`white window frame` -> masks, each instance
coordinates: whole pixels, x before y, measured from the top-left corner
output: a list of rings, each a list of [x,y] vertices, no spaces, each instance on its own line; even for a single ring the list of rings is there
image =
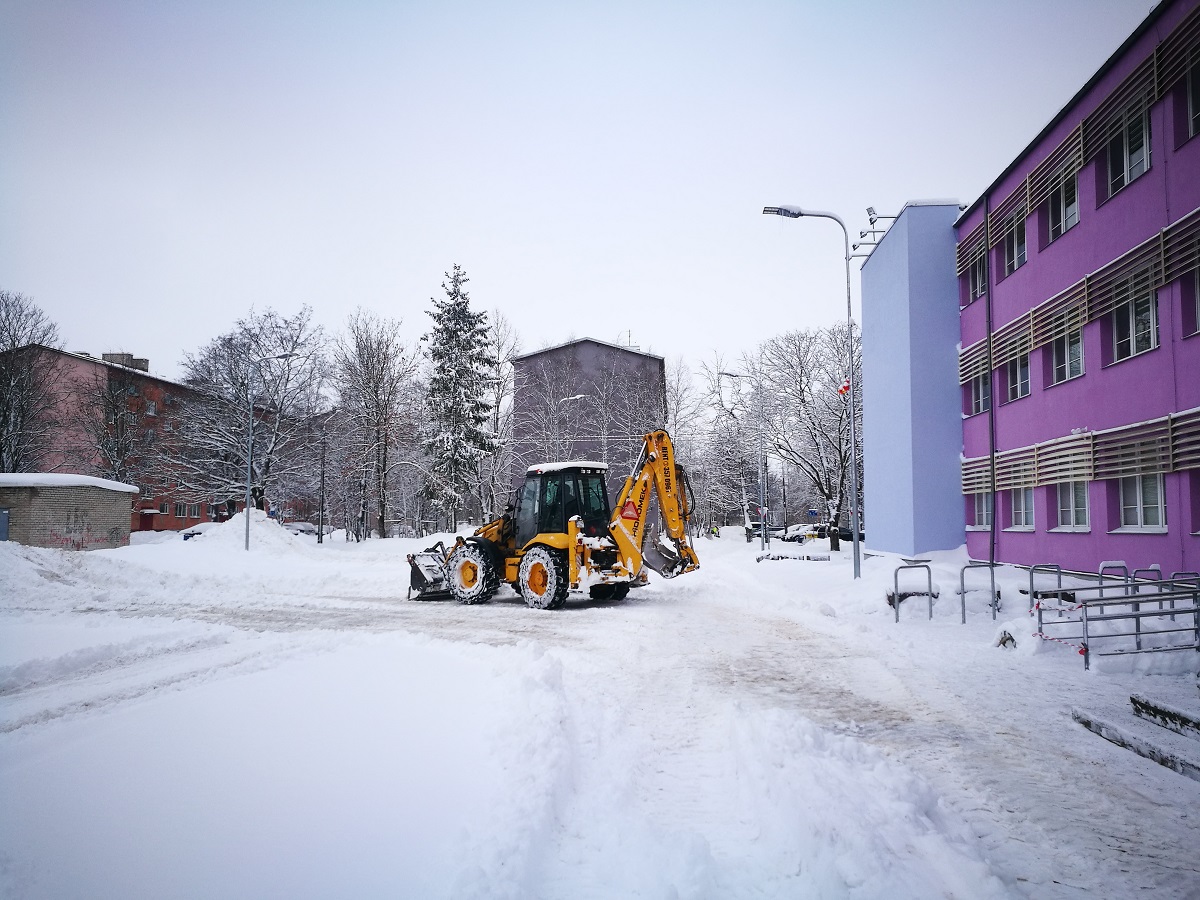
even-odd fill
[[[1051,341],[1052,384],[1058,384],[1082,376],[1084,372],[1084,366],[1082,336],[1081,327]]]
[[[972,528],[980,530],[990,529],[992,525],[992,505],[993,495],[989,492],[980,492],[972,495],[974,508]]]
[[[1030,487],[1018,487],[1010,490],[1010,507],[1011,513],[1010,530],[1034,530],[1034,489]]]
[[[1150,169],[1150,122],[1148,109],[1140,108],[1140,103],[1126,111],[1120,131],[1109,141],[1107,149],[1108,197],[1112,196]]]
[[[1118,479],[1119,501],[1121,512],[1121,528],[1125,529],[1164,532],[1167,524],[1165,502],[1164,478],[1162,474],[1139,474]],[[1155,485],[1152,489],[1147,490],[1150,485]]]
[[[188,505],[187,512],[188,513],[187,518],[201,518],[201,504],[197,503],[193,503]]]
[[[1007,400],[1010,402],[1028,396],[1030,392],[1029,354],[1025,353],[1006,364]]]
[[[968,271],[969,293],[969,303],[987,294],[987,253],[979,255],[970,265]]]
[[[146,403],[146,416],[157,417],[157,406],[156,402],[152,400],[148,400]]]
[[[1004,235],[1004,242],[1005,276],[1010,275],[1026,263],[1027,257],[1026,224],[1024,218],[1018,218]]]
[[[1137,297],[1129,299],[1115,308],[1112,313],[1113,349],[1113,361],[1117,362],[1136,356],[1154,349],[1159,345],[1159,333],[1157,315],[1157,291],[1152,290]],[[1144,316],[1145,326],[1139,328],[1139,316]]]
[[[974,378],[969,382],[970,396],[970,410],[969,415],[975,415],[989,411],[991,402],[991,373],[985,373]]]
[[[1064,177],[1061,183],[1051,191],[1049,199],[1049,240],[1054,241],[1079,223],[1078,180],[1078,173],[1073,173]]]
[[[186,518],[186,504],[181,501],[175,501],[173,505],[173,516],[176,518]]]
[[[1056,487],[1058,513],[1056,530],[1065,531],[1086,531],[1090,529],[1089,520],[1088,481],[1068,481],[1058,483]]]

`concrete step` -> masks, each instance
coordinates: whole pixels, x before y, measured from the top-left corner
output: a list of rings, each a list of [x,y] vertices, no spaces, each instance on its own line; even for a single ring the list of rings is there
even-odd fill
[[[1200,711],[1185,708],[1140,694],[1132,694],[1130,699],[1134,714],[1154,724],[1187,737],[1200,741]]]
[[[1169,731],[1163,728],[1133,716],[1124,717],[1111,714],[1100,714],[1078,708],[1072,708],[1072,717],[1080,724],[1109,741],[1143,756],[1196,781],[1200,781],[1200,742]]]

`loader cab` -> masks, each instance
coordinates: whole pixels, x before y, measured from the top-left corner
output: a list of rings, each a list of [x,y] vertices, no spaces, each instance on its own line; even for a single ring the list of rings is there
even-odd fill
[[[517,547],[523,547],[539,534],[566,533],[566,522],[575,515],[583,519],[582,533],[586,536],[598,537],[607,535],[610,516],[609,500],[605,480],[607,465],[591,462],[544,464],[529,468],[524,485],[518,495],[515,517]]]

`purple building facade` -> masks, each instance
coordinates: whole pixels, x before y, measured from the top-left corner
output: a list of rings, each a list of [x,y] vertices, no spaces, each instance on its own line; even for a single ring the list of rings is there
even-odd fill
[[[1200,570],[1200,0],[1162,2],[1033,142],[959,218],[955,226],[961,345],[958,364],[963,403],[962,485],[969,555],[1024,565],[1058,563],[1067,569],[1094,572],[1106,561],[1123,560],[1131,570],[1158,564],[1164,574]]]

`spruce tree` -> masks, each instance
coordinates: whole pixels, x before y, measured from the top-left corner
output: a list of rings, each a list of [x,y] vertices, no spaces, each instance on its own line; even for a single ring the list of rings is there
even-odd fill
[[[460,265],[455,265],[442,284],[445,299],[430,298],[434,308],[428,312],[434,322],[433,329],[422,337],[432,368],[428,386],[427,403],[430,426],[423,446],[429,457],[434,497],[447,513],[453,528],[455,511],[462,505],[469,489],[469,481],[481,456],[494,449],[493,437],[484,428],[491,410],[487,397],[487,373],[495,364],[488,351],[487,313],[471,311],[469,297],[464,288],[469,280]]]

